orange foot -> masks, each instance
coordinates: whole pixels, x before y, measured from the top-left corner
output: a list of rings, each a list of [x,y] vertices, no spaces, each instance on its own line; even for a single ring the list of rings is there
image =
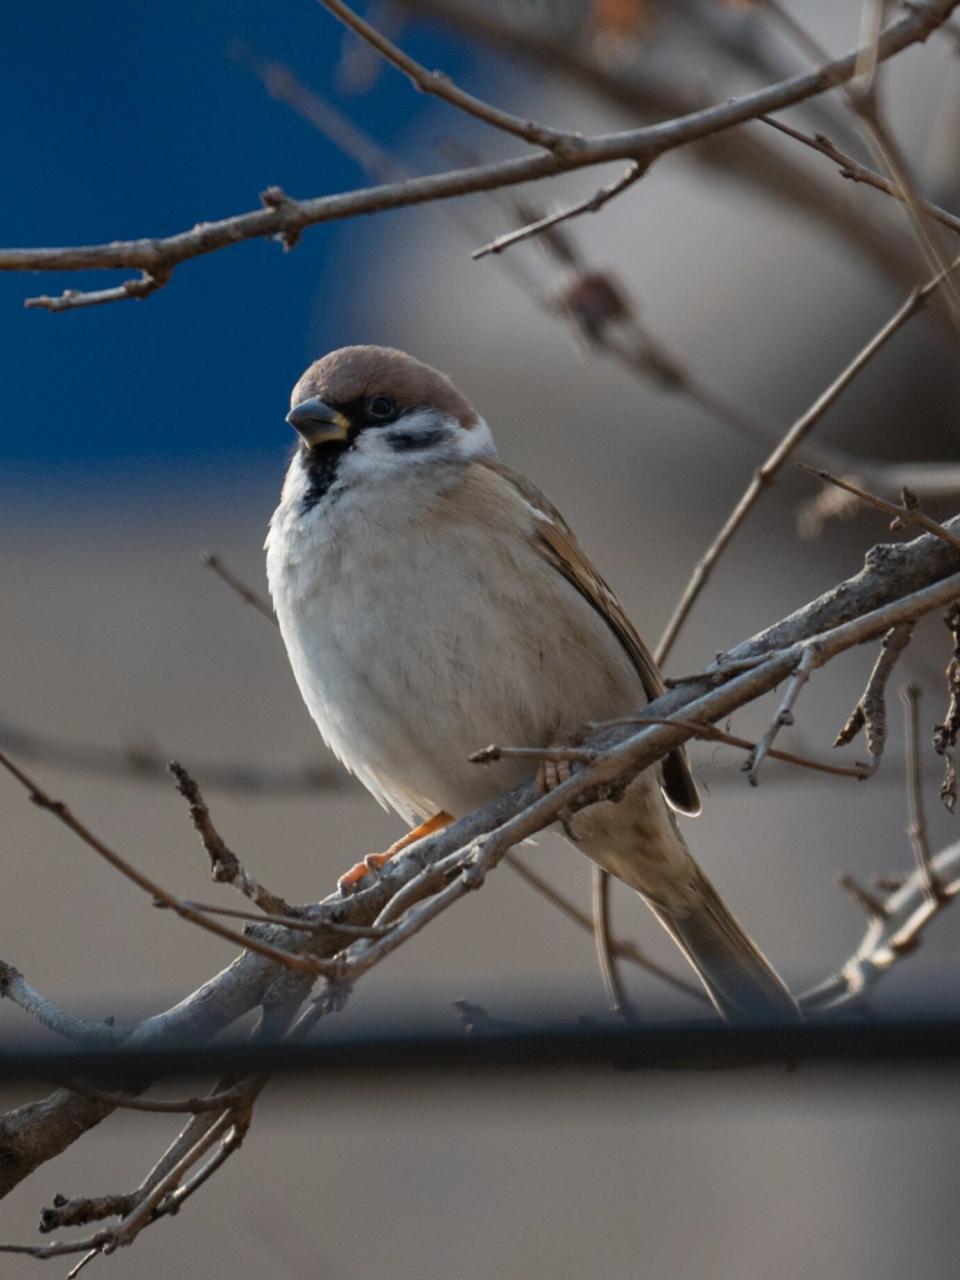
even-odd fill
[[[441,830],[454,821],[453,817],[442,810],[412,830],[393,844],[385,852],[369,854],[338,879],[338,887],[342,896],[347,896],[354,891],[361,880],[370,872],[380,868],[393,857],[417,841]]]

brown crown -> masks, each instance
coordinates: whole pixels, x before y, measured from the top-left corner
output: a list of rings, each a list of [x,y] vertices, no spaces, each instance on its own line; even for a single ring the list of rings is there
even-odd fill
[[[460,394],[446,375],[399,350],[380,346],[363,345],[345,347],[331,352],[310,366],[295,386],[291,398],[293,407],[309,397],[315,397],[333,406],[347,404],[359,398],[386,395],[404,407],[428,405],[457,420],[468,430],[477,424],[478,416],[468,401]]]

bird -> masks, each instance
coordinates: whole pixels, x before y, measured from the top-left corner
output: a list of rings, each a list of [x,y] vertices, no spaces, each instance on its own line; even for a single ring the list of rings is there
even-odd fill
[[[344,893],[410,842],[444,826],[526,779],[532,766],[516,758],[479,766],[468,757],[487,742],[543,748],[579,740],[586,724],[635,714],[664,690],[663,678],[634,626],[554,505],[531,482],[500,460],[489,426],[445,374],[395,348],[359,344],[332,351],[310,365],[293,388],[287,420],[299,436],[265,544],[269,590],[295,680],[325,743],[381,804],[396,811],[414,830],[384,853],[368,856],[341,880]],[[794,1020],[800,1015],[789,990],[734,917],[688,850],[675,814],[696,815],[701,803],[682,747],[634,778],[620,798],[586,806],[565,822],[564,831],[591,860],[640,894],[695,970],[717,1012],[727,1021]],[[557,783],[541,765],[541,786]]]

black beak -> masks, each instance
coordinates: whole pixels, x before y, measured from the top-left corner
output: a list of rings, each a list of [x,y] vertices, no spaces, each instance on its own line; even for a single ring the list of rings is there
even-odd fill
[[[285,419],[299,434],[308,448],[331,441],[342,441],[347,439],[350,421],[340,412],[332,408],[316,397],[312,397],[293,407]]]

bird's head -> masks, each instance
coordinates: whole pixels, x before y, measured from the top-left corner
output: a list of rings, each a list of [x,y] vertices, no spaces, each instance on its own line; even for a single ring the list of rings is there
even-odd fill
[[[375,346],[350,346],[332,352],[309,367],[294,388],[287,420],[300,436],[299,461],[304,470],[322,484],[324,491],[336,480],[351,482],[399,471],[424,462],[468,460],[473,455],[494,452],[488,427],[446,375],[398,350]]]

